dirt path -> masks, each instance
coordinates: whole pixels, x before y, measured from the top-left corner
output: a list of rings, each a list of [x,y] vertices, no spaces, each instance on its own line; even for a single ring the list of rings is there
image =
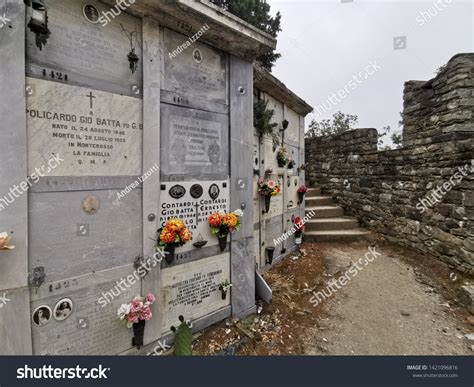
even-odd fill
[[[442,297],[443,290],[448,291],[449,286],[435,285],[420,275],[415,264],[423,258],[411,256],[412,262],[407,261],[407,255],[387,244],[376,248],[381,255],[357,272],[347,285],[338,290],[324,303],[327,311],[325,318],[318,321],[317,325],[307,333],[305,353],[309,355],[474,355],[472,346],[474,342],[469,342],[465,335],[474,331],[473,326],[469,325],[463,312],[453,304],[449,305]],[[341,245],[330,243],[317,245],[326,261],[327,271],[325,275],[328,280],[344,273],[351,267],[351,260],[356,262],[368,253],[368,243],[359,242]],[[449,280],[449,272],[440,274]]]

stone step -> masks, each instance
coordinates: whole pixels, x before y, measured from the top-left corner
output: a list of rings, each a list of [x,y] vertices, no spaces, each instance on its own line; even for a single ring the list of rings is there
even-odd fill
[[[306,207],[305,210],[307,216],[311,211],[315,211],[315,215],[311,218],[313,219],[330,218],[334,218],[343,217],[344,215],[344,211],[342,207],[336,206],[314,206],[310,207]]]
[[[321,195],[321,188],[309,188],[306,194],[306,197],[312,197]]]
[[[332,218],[312,219],[305,223],[306,231],[330,231],[345,230],[358,229],[359,225],[358,221],[353,218],[345,217],[343,218]]]
[[[332,205],[333,203],[332,197],[320,196],[310,196],[312,197],[307,197],[305,200],[305,206],[311,207],[316,206],[323,206]]]
[[[361,229],[352,229],[350,230],[321,231],[309,231],[305,232],[304,237],[305,241],[310,242],[324,242],[328,241],[345,242],[353,241],[362,239],[369,236],[371,233]]]

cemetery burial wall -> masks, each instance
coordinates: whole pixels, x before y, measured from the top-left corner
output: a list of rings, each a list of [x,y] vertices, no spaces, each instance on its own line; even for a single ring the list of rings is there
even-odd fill
[[[257,65],[255,71],[256,98],[268,101],[267,108],[273,110],[272,123],[277,124],[274,130],[278,144],[277,146],[272,136],[267,134],[260,136],[254,127],[254,137],[254,223],[257,267],[262,268],[269,267],[267,248],[274,248],[273,262],[277,262],[297,248],[294,235],[290,235],[281,243],[274,243],[281,237],[292,229],[296,217],[304,218],[305,214],[304,202],[299,202],[297,191],[300,186],[305,184],[304,159],[304,121],[307,114],[312,111],[312,108],[288,89],[277,79],[271,75],[268,71]],[[264,198],[258,192],[257,182],[260,176],[264,176],[268,168],[274,172],[270,175],[278,181],[281,188],[281,193],[271,199],[269,213],[265,212]],[[284,147],[294,162],[294,168],[278,168],[277,153],[280,147]],[[281,132],[283,120],[288,120],[288,128]]]
[[[472,276],[474,272],[474,143],[473,131],[474,54],[459,54],[452,58],[436,78],[427,82],[410,81],[405,84],[403,117],[404,129],[403,136],[404,148],[377,152],[377,129],[362,129],[349,131],[338,136],[328,136],[306,140],[307,177],[310,183],[320,185],[324,193],[332,195],[345,209],[347,214],[355,216],[367,227],[379,232],[395,242],[434,256],[456,269]]]
[[[0,130],[0,137],[9,148],[5,165],[9,167],[6,182],[34,179],[26,194],[4,211],[18,249],[11,250],[28,258],[23,262],[0,260],[0,286],[12,300],[11,310],[17,313],[18,331],[12,327],[12,319],[0,312],[0,354],[70,355],[109,355],[138,353],[132,345],[132,332],[117,317],[117,309],[137,296],[152,292],[158,300],[152,307],[153,318],[146,323],[144,354],[160,339],[171,339],[170,327],[179,323],[180,314],[192,321],[196,331],[230,316],[244,316],[255,311],[255,254],[252,173],[253,134],[251,130],[253,102],[253,68],[251,59],[245,60],[199,41],[177,56],[167,55],[189,38],[161,25],[154,18],[133,16],[144,12],[132,9],[120,13],[103,26],[98,17],[111,9],[100,1],[46,0],[50,37],[42,44],[24,21],[32,17],[31,8],[22,4],[9,4],[9,13],[20,21],[0,42],[14,59],[4,58],[6,72],[2,67],[1,80],[13,90],[24,84],[21,93],[1,94],[0,110],[5,113],[7,99],[21,107],[21,112],[5,120],[14,129]],[[137,275],[137,265],[152,258],[156,250],[157,231],[171,218],[182,218],[193,234],[192,241],[177,249],[173,263],[155,261],[146,275]],[[237,210],[244,211],[241,229],[232,235],[223,251],[218,247],[218,239],[210,233],[207,219],[211,212]],[[219,287],[226,279],[234,285],[223,299]],[[132,48],[139,60],[136,69],[129,60]],[[1,192],[8,192],[9,187],[2,181]],[[4,75],[12,70],[11,82]],[[232,45],[234,51],[244,41]],[[247,35],[249,42],[258,38]]]

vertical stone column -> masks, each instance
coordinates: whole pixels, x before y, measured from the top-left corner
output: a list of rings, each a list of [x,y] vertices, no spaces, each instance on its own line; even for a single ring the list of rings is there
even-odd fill
[[[4,15],[9,21],[0,28],[0,103],[0,114],[2,121],[0,128],[0,163],[1,167],[0,198],[7,196],[9,204],[0,199],[0,232],[8,232],[12,238],[12,243],[17,247],[13,250],[0,250],[0,321],[0,355],[27,355],[32,353],[30,314],[30,301],[28,284],[28,199],[26,191],[18,196],[18,186],[27,180],[27,144],[25,91],[33,94],[35,90],[25,90],[25,7],[23,2],[7,0],[0,10],[0,15]]]
[[[233,285],[231,301],[233,315],[240,317],[255,311],[255,265],[253,231],[253,194],[252,190],[253,172],[252,165],[253,143],[253,65],[236,57],[230,56],[230,134],[231,198],[231,210],[243,209],[244,213],[241,229],[232,235],[231,266],[231,281]]]
[[[161,169],[160,162],[160,98],[162,49],[161,44],[161,35],[159,25],[156,21],[146,17],[143,21],[143,119],[144,126],[143,133],[143,173],[148,172],[156,163]],[[152,257],[155,252],[156,242],[156,232],[158,228],[159,215],[158,210],[160,190],[160,171],[156,171],[143,182],[143,254],[145,258]],[[158,264],[144,279],[142,292],[144,296],[151,291],[157,298],[157,302],[152,306],[153,318],[147,325],[145,332],[145,344],[158,340],[161,336],[162,324],[162,306],[160,301],[162,297],[158,293],[161,287],[161,270]]]

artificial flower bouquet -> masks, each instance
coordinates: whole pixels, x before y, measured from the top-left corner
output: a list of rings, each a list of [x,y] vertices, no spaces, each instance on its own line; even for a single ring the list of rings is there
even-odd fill
[[[184,223],[181,219],[174,218],[170,219],[162,229],[158,230],[159,238],[158,245],[165,247],[165,259],[169,264],[173,261],[174,257],[175,247],[181,247],[192,239],[192,234],[190,230],[186,227]]]
[[[4,233],[0,233],[0,250],[11,250],[15,248],[15,246],[11,245],[10,244],[11,237],[9,236],[7,232],[2,232]]]
[[[289,158],[287,150],[285,147],[280,147],[277,153],[277,158],[278,166],[281,168],[285,167],[287,164],[289,160]]]
[[[221,251],[224,251],[227,244],[227,237],[229,233],[232,233],[240,229],[241,222],[240,218],[243,216],[243,212],[240,209],[235,211],[227,213],[221,212],[215,212],[210,215],[208,219],[208,223],[210,227],[212,234],[217,236],[219,240],[219,244]]]
[[[305,185],[302,185],[298,188],[297,192],[300,204],[301,203],[302,203],[304,199],[305,194],[307,193],[308,189]]]
[[[134,336],[132,343],[135,346],[139,349],[143,344],[143,340],[146,321],[149,321],[152,317],[151,305],[157,300],[153,294],[150,293],[144,297],[136,296],[130,303],[121,305],[118,311],[118,318],[125,323],[128,328],[133,328]]]

